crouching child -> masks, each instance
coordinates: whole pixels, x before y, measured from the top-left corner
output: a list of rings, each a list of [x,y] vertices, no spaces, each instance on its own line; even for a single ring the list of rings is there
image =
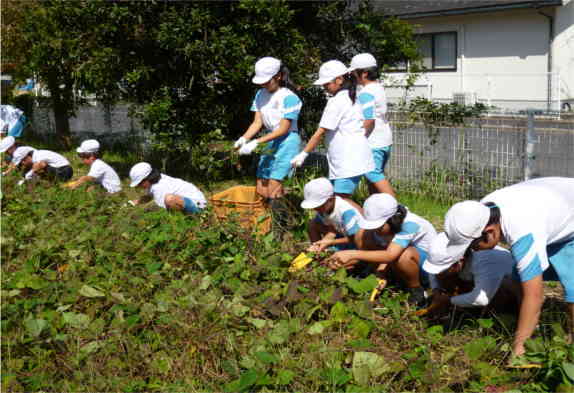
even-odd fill
[[[95,183],[100,185],[110,194],[121,191],[121,182],[119,177],[115,170],[101,159],[100,158],[100,145],[98,141],[93,139],[84,141],[76,150],[82,162],[90,167],[88,174],[79,178],[76,180],[67,184],[66,187],[72,189],[77,188],[86,183]]]
[[[189,182],[160,173],[157,169],[152,168],[150,164],[144,162],[140,162],[132,167],[130,171],[131,187],[137,187],[145,190],[146,194],[138,199],[128,202],[134,206],[149,202],[152,198],[158,206],[171,210],[182,211],[189,214],[197,213],[206,207],[207,203],[204,195],[196,186]]]
[[[13,160],[13,164],[22,168],[26,173],[24,178],[19,184],[32,180],[39,176],[50,180],[64,182],[70,180],[73,175],[73,170],[68,160],[63,156],[55,152],[48,150],[37,150],[27,146],[23,146],[18,148],[14,151]]]

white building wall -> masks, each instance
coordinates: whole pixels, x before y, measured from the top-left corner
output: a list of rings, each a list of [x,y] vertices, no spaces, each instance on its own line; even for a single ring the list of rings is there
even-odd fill
[[[557,9],[555,17],[555,37],[553,47],[553,68],[559,72],[559,89],[561,98],[564,102],[568,102],[574,111],[574,1],[570,0],[566,0],[565,4]]]
[[[416,95],[430,96],[436,101],[452,101],[453,93],[462,92],[473,93],[479,101],[505,109],[515,110],[529,108],[547,109],[549,96],[553,100],[550,104],[556,109],[558,93],[558,75],[548,76],[549,20],[534,9],[517,9],[519,10],[407,20],[416,26],[416,33],[456,31],[458,43],[457,70],[452,72],[428,72],[418,82],[419,86],[414,89]],[[571,93],[573,85],[574,64],[572,57],[574,43],[573,30],[574,0],[569,2],[554,20],[564,26],[560,38],[555,40],[555,46],[560,45],[560,55],[555,57],[555,64],[561,64],[560,72],[562,91],[568,88]],[[547,14],[554,15],[554,7],[550,7],[540,10]],[[399,78],[403,75],[392,73],[391,78]],[[554,90],[549,95],[549,89]]]

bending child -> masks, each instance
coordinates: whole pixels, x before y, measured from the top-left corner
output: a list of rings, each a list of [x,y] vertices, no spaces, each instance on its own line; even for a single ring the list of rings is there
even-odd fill
[[[152,198],[158,206],[172,210],[183,211],[190,214],[199,212],[204,209],[207,203],[204,195],[196,186],[189,182],[160,173],[157,169],[153,169],[149,163],[141,162],[132,167],[130,171],[131,187],[137,187],[145,190],[146,194],[138,199],[129,202],[134,206],[149,202]]]
[[[121,182],[119,177],[113,168],[100,159],[100,145],[98,141],[93,139],[84,141],[76,150],[79,156],[84,164],[90,166],[90,169],[88,174],[79,178],[75,182],[68,183],[67,187],[71,189],[77,188],[86,183],[96,183],[103,187],[108,193],[115,193],[121,191]]]
[[[361,216],[361,209],[359,205],[335,195],[332,184],[327,178],[319,178],[311,181],[306,184],[304,188],[304,199],[300,206],[305,209],[314,209],[317,213],[314,219],[309,222],[309,236],[312,244],[308,251],[316,252],[320,252],[329,247],[333,247],[337,250],[355,248],[355,243],[354,238],[359,230],[358,221]]]
[[[58,181],[68,181],[73,175],[73,170],[68,160],[63,156],[55,152],[48,150],[37,150],[27,146],[23,146],[17,148],[14,152],[13,159],[13,163],[16,167],[20,166],[27,172],[24,179],[19,182],[20,185],[27,181],[32,180],[38,176]]]
[[[422,269],[420,267],[426,259],[432,241],[436,235],[436,231],[430,222],[419,216],[409,211],[403,206],[398,204],[396,200],[392,195],[384,193],[372,194],[365,202],[363,207],[364,217],[359,220],[359,226],[362,230],[356,235],[358,250],[339,251],[332,256],[335,262],[330,266],[334,269],[343,268],[350,269],[360,261],[375,264],[380,275],[384,276],[390,271],[406,285],[410,302],[419,306],[425,301],[425,294],[421,282]]]

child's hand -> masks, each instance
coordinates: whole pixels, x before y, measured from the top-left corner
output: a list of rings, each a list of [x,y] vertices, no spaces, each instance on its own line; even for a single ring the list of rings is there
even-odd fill
[[[323,251],[332,244],[330,240],[326,239],[322,239],[320,240],[315,242],[306,250],[309,252],[321,252]]]
[[[233,145],[235,149],[238,149],[244,145],[247,141],[244,137],[240,137]]]
[[[331,261],[328,266],[332,269],[336,269],[343,268],[349,269],[353,267],[358,263],[358,259],[355,258],[353,254],[353,250],[347,250],[343,251],[336,252],[330,259]]]

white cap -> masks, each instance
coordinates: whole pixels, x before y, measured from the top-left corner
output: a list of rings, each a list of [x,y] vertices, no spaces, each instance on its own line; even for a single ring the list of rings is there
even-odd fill
[[[89,139],[91,140],[86,140],[82,142],[80,146],[75,150],[79,153],[94,153],[99,151],[100,147],[100,145],[98,141],[94,139]]]
[[[304,188],[304,199],[301,203],[301,207],[305,209],[313,209],[318,207],[324,204],[328,199],[334,195],[334,189],[331,181],[324,177],[322,178],[314,179],[307,183]]]
[[[267,82],[280,71],[281,61],[275,58],[271,57],[265,57],[258,60],[255,65],[255,75],[252,79],[253,84],[263,84]]]
[[[0,143],[0,153],[4,153],[5,152],[11,147],[15,144],[15,138],[12,136],[8,136],[4,138],[3,138],[1,142]]]
[[[350,66],[348,73],[357,69],[365,69],[370,68],[378,66],[376,60],[370,53],[364,53],[356,55],[352,58]]]
[[[322,64],[319,70],[319,78],[314,83],[314,85],[323,85],[334,80],[336,78],[347,73],[348,73],[347,67],[341,62],[337,60],[331,60]]]
[[[472,241],[480,237],[490,218],[490,208],[479,202],[470,200],[457,203],[450,208],[445,217],[444,229],[449,241],[446,247],[446,252],[451,255],[463,255],[466,250]]]
[[[17,148],[14,152],[12,160],[12,162],[15,166],[19,165],[23,158],[27,156],[29,153],[34,151],[35,149],[31,147],[27,146],[22,146]]]
[[[385,193],[372,194],[364,203],[363,208],[363,217],[359,217],[359,224],[360,228],[368,230],[379,228],[385,224],[387,220],[393,216],[397,212],[398,204],[396,200],[392,195]]]
[[[145,162],[141,162],[134,165],[131,169],[129,174],[131,181],[130,187],[135,187],[141,183],[152,171],[151,165]]]
[[[447,236],[444,232],[441,232],[432,240],[427,259],[423,262],[422,268],[427,272],[431,274],[438,274],[447,269],[462,258],[465,253],[454,255],[447,253],[447,245],[449,240]]]

